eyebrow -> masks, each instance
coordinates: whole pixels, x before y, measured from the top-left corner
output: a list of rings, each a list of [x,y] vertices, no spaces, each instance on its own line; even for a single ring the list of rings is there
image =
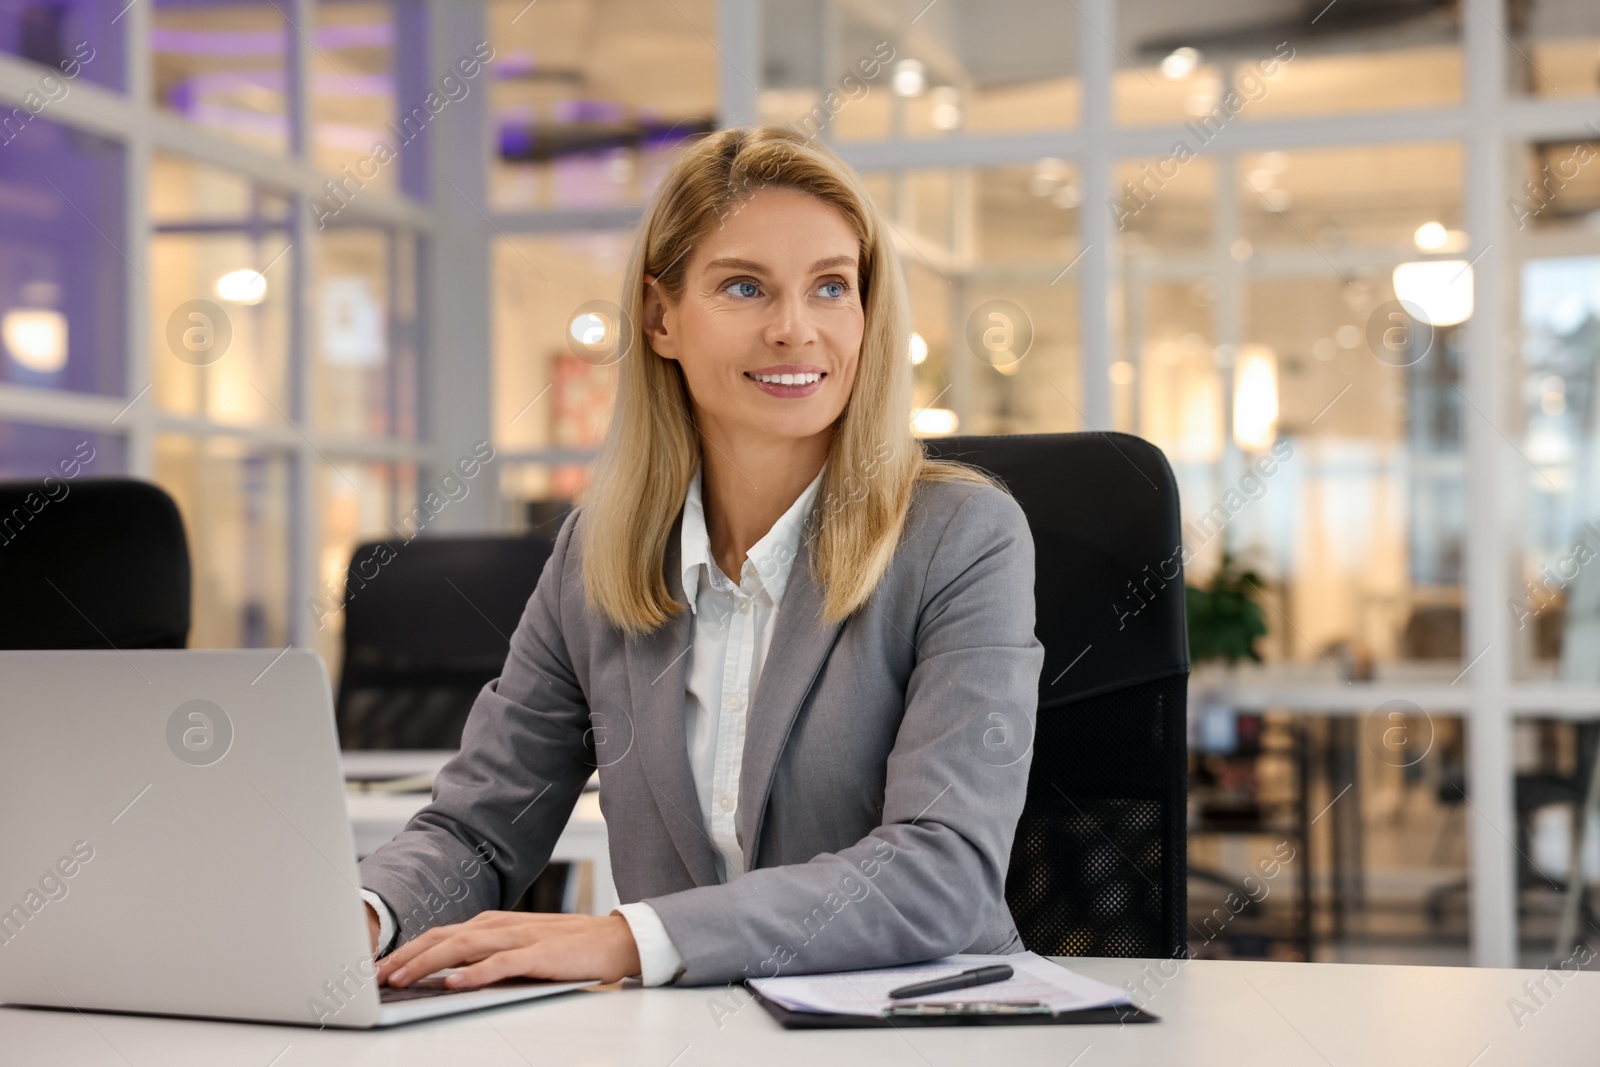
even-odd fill
[[[758,273],[768,273],[768,268],[757,262],[736,257],[722,257],[708,262],[704,269],[709,270],[720,267],[752,271]],[[844,266],[855,266],[857,262],[856,257],[848,255],[837,255],[819,260],[809,267],[809,273],[815,273],[831,267]]]

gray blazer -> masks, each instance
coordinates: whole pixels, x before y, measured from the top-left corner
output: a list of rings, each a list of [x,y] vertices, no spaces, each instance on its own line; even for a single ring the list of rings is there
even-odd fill
[[[747,874],[719,884],[687,757],[685,688],[692,615],[686,607],[651,634],[634,639],[586,610],[576,532],[585,509],[570,513],[516,631],[502,675],[481,691],[465,725],[461,751],[438,774],[432,800],[396,837],[360,863],[361,880],[396,912],[402,943],[428,928],[511,907],[546,863],[592,768],[598,767],[615,884],[622,902],[645,900],[656,910],[685,964],[680,984],[893,965],[958,952],[1011,952],[1022,947],[1003,893],[1014,831],[1024,801],[1044,648],[1034,635],[1034,544],[1021,508],[1010,496],[984,484],[934,482],[917,486],[898,554],[867,604],[842,624],[820,622],[821,597],[802,546],[777,613],[771,647],[750,706],[739,793],[738,828]],[[680,512],[663,561],[668,588],[684,604],[679,558]]]

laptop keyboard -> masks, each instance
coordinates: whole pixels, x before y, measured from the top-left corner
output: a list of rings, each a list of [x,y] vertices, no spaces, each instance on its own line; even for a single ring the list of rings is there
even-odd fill
[[[503,979],[479,990],[458,990],[443,984],[447,975],[436,975],[419,980],[404,988],[379,985],[380,1003],[385,1004],[455,994],[463,992],[496,991],[519,986],[544,986],[557,984],[551,981],[518,977]]]
[[[393,987],[386,985],[379,985],[380,1003],[385,1004],[413,1000],[458,993],[460,991],[445,985],[443,976],[420,979],[406,987]]]

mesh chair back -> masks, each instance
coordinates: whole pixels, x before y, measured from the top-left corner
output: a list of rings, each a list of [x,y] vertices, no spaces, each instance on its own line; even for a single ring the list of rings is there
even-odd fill
[[[1180,957],[1186,948],[1186,690],[1188,669],[1178,497],[1175,480],[1162,452],[1144,440],[1121,434],[1072,434],[945,438],[923,442],[929,454],[982,468],[1004,481],[1027,515],[1036,545],[1036,632],[1046,649],[1027,797],[1014,844],[1005,894],[1026,946],[1040,954],[1155,957]]]
[[[357,547],[348,570],[342,664],[336,710],[341,746],[345,749],[458,749],[468,712],[482,687],[500,674],[509,653],[509,640],[552,552],[554,539],[543,536],[424,537],[408,543],[373,543]]]
[[[186,644],[190,621],[191,572],[184,526],[174,500],[155,485],[125,478],[0,482],[0,587],[9,610],[0,613],[0,649],[183,648]]]

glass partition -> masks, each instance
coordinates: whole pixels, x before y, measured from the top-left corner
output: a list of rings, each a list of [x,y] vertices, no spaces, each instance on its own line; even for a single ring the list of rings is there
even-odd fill
[[[291,494],[293,466],[287,454],[230,438],[200,438],[170,434],[156,439],[154,480],[176,500],[189,539],[192,574],[192,618],[188,646],[200,648],[284,647],[289,643]]]
[[[284,154],[289,146],[286,78],[289,32],[283,8],[271,0],[234,0],[218,3],[201,0],[156,0],[151,22],[152,88],[156,105],[221,137],[237,140],[261,151]]]
[[[1288,7],[1235,3],[1175,6],[1162,0],[1122,0],[1116,5],[1119,66],[1113,81],[1115,119],[1122,124],[1182,124],[1213,136],[1236,120],[1418,109],[1456,104],[1463,100],[1461,21],[1474,9],[1447,4],[1335,4]]]
[[[494,133],[489,200],[505,210],[595,207],[641,203],[657,185],[672,148],[714,128],[718,101],[719,54],[716,45],[716,4],[710,0],[689,0],[629,6],[627,18],[619,19],[599,0],[530,4],[523,0],[494,0],[488,6],[491,41],[495,51],[491,97]]]
[[[0,271],[0,383],[64,392],[121,395],[127,383],[123,335],[126,312],[125,283],[129,271],[144,275],[148,268],[131,262],[123,252],[128,205],[124,201],[126,155],[121,144],[57,124],[51,118],[17,109],[0,126]]]
[[[293,282],[287,199],[265,192],[234,175],[163,154],[153,157],[150,184],[150,352],[155,401],[161,409],[175,415],[237,424],[280,425],[294,408],[289,395],[290,306]]]
[[[1076,18],[1072,5],[1015,2],[927,4],[926,0],[866,0],[850,4],[816,0],[804,3],[770,2],[763,4],[762,75],[759,109],[762,121],[789,123],[809,136],[848,141],[887,138],[928,139],[971,133],[992,133],[1065,128],[1077,124],[1081,101],[1075,48]]]

